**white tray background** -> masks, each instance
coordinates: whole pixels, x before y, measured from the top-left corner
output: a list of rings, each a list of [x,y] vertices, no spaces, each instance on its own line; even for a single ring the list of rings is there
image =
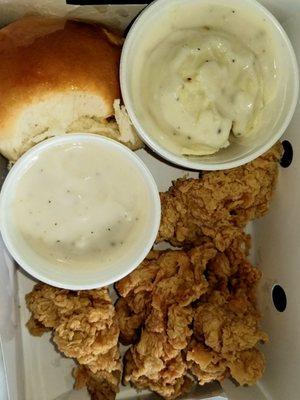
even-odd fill
[[[294,161],[288,169],[281,169],[277,191],[269,214],[264,218],[252,224],[249,228],[253,234],[253,260],[260,266],[264,274],[259,293],[260,307],[264,315],[263,326],[270,336],[270,343],[262,347],[267,359],[267,368],[263,379],[253,388],[237,388],[228,380],[223,383],[224,394],[216,384],[196,389],[187,399],[222,398],[227,397],[233,400],[295,400],[300,398],[300,302],[299,298],[300,264],[299,230],[300,226],[300,156],[300,112],[298,104],[294,118],[285,136],[292,143],[294,150]],[[72,360],[64,358],[54,350],[47,334],[40,338],[31,337],[24,326],[29,315],[24,302],[24,295],[31,290],[34,281],[13,264],[0,240],[0,400],[85,400],[89,398],[85,390],[77,392],[72,390],[73,379],[70,373],[74,365]],[[135,5],[121,6],[67,6],[63,0],[0,0],[0,25],[3,25],[29,12],[49,13],[53,15],[67,15],[107,22],[115,27],[124,28],[143,7]],[[269,8],[285,27],[293,43],[299,61],[300,59],[300,0],[265,0],[261,2]],[[172,167],[141,150],[138,153],[151,170],[158,184],[160,190],[167,190],[172,180],[185,175],[186,171]],[[272,288],[278,282],[285,290],[287,297],[287,308],[282,314],[275,310],[271,296]],[[134,390],[122,387],[117,399],[135,399],[152,400],[158,398],[153,394],[137,394]],[[5,163],[0,158],[0,181],[5,174]],[[198,176],[195,172],[188,176]]]

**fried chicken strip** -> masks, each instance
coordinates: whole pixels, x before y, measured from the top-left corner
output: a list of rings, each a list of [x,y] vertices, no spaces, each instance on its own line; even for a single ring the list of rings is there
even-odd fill
[[[122,343],[127,345],[135,342],[138,338],[138,332],[145,322],[153,308],[166,313],[168,306],[177,302],[181,302],[186,297],[196,299],[207,290],[208,285],[203,273],[206,267],[207,262],[215,256],[217,251],[212,244],[208,243],[200,248],[192,250],[188,254],[182,251],[152,251],[136,270],[124,278],[115,285],[117,291],[121,297],[116,304],[116,312],[120,328],[120,339]],[[156,322],[161,319],[156,315],[157,319]],[[164,300],[167,304],[161,304]]]
[[[223,251],[230,246],[233,239],[240,234],[249,221],[262,216],[267,212],[278,174],[278,163],[282,154],[282,146],[278,143],[264,155],[245,165],[234,169],[222,171],[205,172],[200,179],[180,179],[174,182],[172,187],[165,193],[161,193],[162,215],[161,224],[157,241],[169,241],[173,246],[196,245],[205,242],[208,238],[213,241],[218,250]]]
[[[159,264],[157,260],[161,253],[152,250],[138,268],[120,281],[115,284],[115,288],[119,295],[121,296],[115,305],[117,317],[120,329],[120,335],[119,339],[122,344],[127,345],[135,343],[139,335],[140,328],[144,323],[149,313],[150,308],[151,297],[154,285],[154,281],[159,269]]]
[[[187,359],[190,370],[197,377],[200,385],[215,380],[221,380],[230,375],[240,384],[253,384],[262,376],[265,366],[264,357],[256,347],[258,343],[267,341],[268,337],[259,327],[260,315],[257,309],[255,293],[257,284],[261,276],[261,272],[250,264],[246,259],[241,257],[241,247],[228,249],[226,253],[219,253],[208,266],[206,273],[210,288],[202,298],[195,311],[193,332],[194,336],[187,353]],[[234,253],[238,248],[238,254],[234,260]],[[245,255],[248,251],[244,247]]]
[[[114,400],[119,389],[119,385],[121,376],[121,370],[115,370],[110,373],[104,370],[102,372],[101,370],[96,373],[92,373],[90,369],[85,366],[81,365],[74,370],[73,373],[75,380],[75,389],[80,389],[86,386],[92,400]]]
[[[72,291],[60,289],[41,283],[35,286],[31,293],[26,295],[26,304],[32,315],[27,324],[29,331],[35,335],[41,335],[44,331],[52,330],[54,343],[65,356],[73,358],[81,365],[76,374],[76,387],[80,387],[84,381],[93,399],[114,399],[118,390],[118,384],[121,374],[121,365],[118,344],[119,329],[114,309],[107,288],[82,291]]]
[[[160,377],[154,379],[147,375],[142,375],[137,378],[133,375],[136,368],[136,363],[134,360],[134,355],[131,349],[126,352],[124,359],[124,377],[130,377],[131,384],[138,390],[149,389],[159,394],[164,398],[170,400],[175,399],[185,394],[190,392],[193,382],[185,373],[187,369],[186,364],[182,356],[180,355],[173,359],[169,363],[165,363],[164,367],[161,370]]]
[[[137,343],[128,350],[125,357],[124,382],[129,383],[139,389],[151,389],[166,399],[174,399],[186,392],[193,382],[187,377],[187,365],[184,352],[192,335],[191,326],[194,314],[192,303],[201,297],[208,289],[208,285],[203,273],[209,260],[216,256],[217,250],[210,244],[206,244],[189,252],[177,251],[152,252],[149,259],[145,260],[132,274],[118,282],[116,288],[122,296],[121,301],[130,309],[131,315],[139,315],[140,307],[136,307],[136,303],[147,304],[144,316],[143,328]],[[117,311],[118,318],[124,318],[124,314]],[[125,324],[120,320],[121,329]]]
[[[232,239],[232,245],[223,252],[218,251],[213,244],[209,241],[188,251],[177,251],[173,250],[152,252],[147,259],[131,274],[117,283],[116,288],[122,296],[119,301],[121,305],[117,314],[120,319],[121,330],[126,328],[126,324],[130,321],[131,335],[135,336],[134,345],[127,351],[124,362],[124,383],[130,383],[138,389],[151,389],[166,399],[175,399],[191,387],[191,382],[188,376],[189,371],[195,376],[201,385],[216,380],[221,381],[227,377],[232,377],[241,385],[255,383],[262,375],[265,364],[263,355],[256,347],[257,343],[267,341],[267,336],[259,327],[260,315],[256,306],[256,287],[262,273],[247,261],[250,244],[249,236],[241,232]]]

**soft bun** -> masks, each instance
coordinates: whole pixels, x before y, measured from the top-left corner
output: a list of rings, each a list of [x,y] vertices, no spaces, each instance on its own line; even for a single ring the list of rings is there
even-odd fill
[[[14,161],[29,148],[45,138],[60,134],[83,131],[103,134],[122,141],[117,123],[106,119],[114,115],[113,100],[120,98],[120,92],[118,74],[122,39],[115,34],[96,24],[37,16],[23,17],[0,30],[0,152],[9,159]],[[141,144],[135,136],[133,129],[128,120],[127,128],[132,133],[128,143],[133,149]]]

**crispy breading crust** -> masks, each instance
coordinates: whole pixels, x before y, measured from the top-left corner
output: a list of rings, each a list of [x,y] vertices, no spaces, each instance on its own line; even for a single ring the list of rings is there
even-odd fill
[[[147,388],[156,392],[166,399],[175,399],[184,393],[191,385],[189,373],[195,376],[201,385],[216,380],[220,381],[229,376],[241,384],[254,384],[262,375],[265,363],[263,356],[255,346],[260,342],[267,341],[267,336],[259,327],[260,315],[255,304],[255,292],[261,273],[246,260],[250,245],[248,234],[240,234],[233,239],[232,246],[222,253],[211,243],[207,242],[188,251],[178,251],[170,250],[151,253],[150,260],[146,260],[130,275],[118,282],[116,286],[122,296],[117,307],[117,316],[120,321],[121,337],[128,323],[131,329],[126,341],[135,344],[126,352],[123,380],[139,389]],[[141,319],[141,308],[135,304],[146,305]],[[135,326],[136,316],[139,320]]]
[[[73,291],[60,289],[40,283],[26,296],[27,307],[31,311],[32,315],[26,326],[33,335],[41,335],[44,331],[52,330],[54,342],[62,353],[68,357],[75,358],[80,365],[76,374],[76,387],[82,386],[82,381],[86,384],[93,400],[111,400],[115,398],[117,392],[121,374],[120,354],[118,348],[119,329],[114,309],[107,288],[81,291]]]
[[[262,216],[267,212],[278,174],[278,163],[282,154],[282,145],[279,143],[262,156],[247,164],[234,169],[221,171],[205,172],[200,179],[180,179],[174,182],[171,188],[165,193],[161,193],[162,215],[161,224],[157,240],[159,242],[166,240],[175,246],[192,245],[200,245],[208,239],[213,241],[218,250],[223,251],[231,245],[233,238],[239,235],[249,221]]]

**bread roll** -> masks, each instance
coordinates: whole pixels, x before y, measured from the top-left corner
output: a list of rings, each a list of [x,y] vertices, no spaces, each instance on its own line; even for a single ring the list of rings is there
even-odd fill
[[[82,22],[37,16],[23,17],[0,30],[0,152],[13,162],[28,149],[41,140],[56,135],[75,132],[89,132],[102,134],[124,142],[132,148],[138,148],[141,144],[124,110],[122,110],[127,122],[121,128],[125,134],[120,133],[117,122],[108,117],[114,116],[114,101],[120,98],[119,74],[119,63],[122,39],[99,25]],[[115,102],[115,106],[121,111],[119,104]]]

